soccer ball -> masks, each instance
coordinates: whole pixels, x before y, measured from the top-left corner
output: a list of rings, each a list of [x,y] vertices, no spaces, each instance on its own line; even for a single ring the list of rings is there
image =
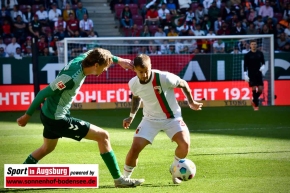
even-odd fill
[[[170,168],[170,172],[173,176],[174,177],[179,179],[183,181],[187,181],[191,179],[195,176],[196,172],[196,168],[195,163],[188,159],[180,159],[178,163],[176,164],[173,163]]]

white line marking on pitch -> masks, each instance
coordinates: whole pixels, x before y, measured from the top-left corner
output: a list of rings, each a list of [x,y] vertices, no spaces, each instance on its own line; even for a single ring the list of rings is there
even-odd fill
[[[198,129],[200,130],[194,130],[190,129],[189,131],[229,131],[233,130],[231,131],[240,130],[261,130],[270,129],[268,128],[240,128],[238,129],[208,129],[204,130]],[[276,130],[281,129],[290,129],[290,127],[278,127],[274,128],[271,129],[278,129]]]

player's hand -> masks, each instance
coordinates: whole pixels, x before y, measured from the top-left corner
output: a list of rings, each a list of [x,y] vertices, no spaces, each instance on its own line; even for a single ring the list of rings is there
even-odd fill
[[[262,65],[259,70],[260,72],[261,70],[262,74],[265,68],[265,65]]]
[[[124,129],[129,129],[131,122],[132,124],[133,118],[131,117],[127,117],[129,118],[125,118],[123,121],[123,125]]]
[[[24,115],[17,119],[17,122],[19,126],[24,127],[26,125],[30,118],[30,116],[26,114],[24,114]]]
[[[124,59],[119,57],[119,59],[118,64],[123,68],[127,70],[128,69],[133,70],[133,61],[129,59]]]
[[[189,107],[194,110],[202,110],[203,103],[195,102],[191,103],[189,103]]]
[[[249,83],[250,79],[247,74],[246,76],[245,74],[244,78],[247,83],[248,81]]]

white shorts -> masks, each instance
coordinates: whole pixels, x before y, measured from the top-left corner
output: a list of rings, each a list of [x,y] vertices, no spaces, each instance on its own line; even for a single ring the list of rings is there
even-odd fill
[[[153,141],[155,137],[159,132],[163,130],[167,135],[170,139],[178,132],[182,131],[186,131],[189,133],[188,127],[187,126],[182,119],[175,119],[155,120],[151,120],[145,119],[143,118],[136,130],[134,137],[139,137],[143,138],[147,140],[152,144]]]

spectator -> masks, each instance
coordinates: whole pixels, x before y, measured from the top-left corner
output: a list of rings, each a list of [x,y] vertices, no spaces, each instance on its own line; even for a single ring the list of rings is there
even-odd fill
[[[11,0],[7,1],[7,2],[6,6],[8,10],[12,10],[16,4],[17,5],[18,5],[18,1],[16,0]]]
[[[282,49],[283,52],[290,52],[290,43],[288,41]]]
[[[279,38],[281,33],[284,33],[284,30],[282,26],[278,23],[276,26],[275,33],[275,37],[273,38],[277,38],[275,39]]]
[[[2,32],[3,38],[10,38],[14,35],[12,35],[12,30],[11,32],[12,28],[12,27],[8,20],[4,20],[4,22],[2,26]]]
[[[216,21],[220,13],[220,9],[218,7],[217,9],[216,3],[217,2],[213,1],[211,6],[208,11],[209,21],[210,19],[211,23],[214,23],[215,19]]]
[[[133,25],[132,14],[128,4],[126,4],[121,14],[121,23],[122,27],[128,28],[132,28]]]
[[[20,47],[20,45],[16,42],[16,38],[14,37],[13,36],[12,41],[11,43],[7,45],[5,52],[10,56],[8,57],[13,57],[14,55],[15,53],[16,55],[16,48]]]
[[[189,9],[188,13],[187,11],[186,14],[186,19],[185,17],[186,23],[187,25],[191,25],[192,23],[192,19],[193,19],[195,15],[194,14],[193,9]]]
[[[242,49],[242,53],[245,54],[249,52],[250,50],[250,44],[248,43],[246,43],[245,48]]]
[[[255,21],[254,22],[255,25],[257,30],[260,32],[261,31],[264,24],[264,22],[262,20],[262,16],[257,16],[257,20]]]
[[[248,16],[248,21],[253,22],[257,16],[256,11],[252,8],[251,7],[250,12]]]
[[[89,37],[94,38],[98,37],[97,36],[94,31],[90,31],[92,32],[87,36]]]
[[[190,54],[189,49],[189,47],[185,45],[183,50],[179,52],[181,53],[179,54]]]
[[[213,43],[213,52],[216,53],[225,53],[225,44],[222,39],[219,39]]]
[[[162,54],[169,54],[170,53],[169,46],[171,45],[169,45],[167,40],[162,40],[162,42],[160,48]]]
[[[198,48],[197,47],[197,43],[195,39],[187,39],[184,41],[184,45],[189,48],[187,49],[189,50],[185,50],[188,51],[189,53],[193,53],[194,49]]]
[[[52,8],[53,9],[49,10],[49,15],[48,13],[50,25],[51,29],[53,29],[55,23],[58,19],[59,16],[62,15],[61,10],[57,8],[56,3],[54,3],[52,4]]]
[[[163,27],[162,26],[158,26],[158,30],[159,31],[155,32],[154,36],[157,37],[166,37],[166,35],[164,31],[163,32]],[[163,42],[160,40],[156,40],[154,41],[158,44],[161,44]]]
[[[177,41],[176,39],[175,46],[175,53],[179,54],[179,53],[183,51],[184,47],[184,45],[182,41],[184,41],[179,39]]]
[[[5,51],[6,47],[6,44],[3,43],[3,40],[1,36],[0,37],[0,48],[3,48]]]
[[[27,24],[28,24],[33,20],[33,16],[31,10],[31,6],[29,5],[28,4],[26,8],[27,10],[27,11],[23,13],[23,21]]]
[[[155,6],[153,5],[149,7],[151,8],[147,11],[145,19],[145,24],[150,25],[159,25],[159,18],[158,13],[155,9]]]
[[[115,5],[118,4],[124,4],[124,1],[122,0],[110,0],[110,9],[113,14],[115,11]]]
[[[185,14],[189,9],[191,5],[191,0],[178,0],[179,5],[179,9],[181,13],[181,14]]]
[[[202,4],[201,5],[200,3],[195,11],[195,17],[198,24],[201,17],[202,19],[206,13],[207,14],[205,9],[204,8]]]
[[[170,13],[170,12],[166,7],[166,3],[162,3],[161,7],[158,11],[158,15],[160,19],[160,22],[163,27],[166,26],[167,22],[167,15],[171,14]]]
[[[196,18],[193,18],[192,21],[192,23],[189,27],[190,30],[192,31],[196,30],[196,25],[197,23]],[[200,22],[202,19],[203,18],[200,18]]]
[[[16,19],[16,20],[13,25],[14,25],[14,37],[15,37],[21,41],[19,42],[24,42],[25,40],[26,34],[27,36],[26,31],[26,25],[22,20],[22,18],[19,14]]]
[[[39,9],[40,10],[36,11],[36,15],[38,16],[38,21],[44,26],[49,26],[48,19],[48,15],[46,10],[44,10],[44,6],[42,4],[41,6],[40,4]]]
[[[213,29],[211,28],[210,27],[208,34],[207,32],[207,36],[213,37],[211,36],[216,36],[216,34],[215,34]]]
[[[188,34],[189,27],[190,26],[186,25],[186,21],[184,24],[179,27],[177,27],[177,29],[179,32],[178,36],[187,36]]]
[[[200,24],[197,24],[196,26],[196,30],[193,31],[196,37],[197,36],[205,36],[205,33],[202,29],[201,31],[201,27]]]
[[[50,42],[49,49],[50,54],[54,56],[57,56],[57,49],[56,42],[59,41],[59,37],[58,36],[54,36],[53,40]]]
[[[46,36],[42,35],[41,34],[40,39],[37,44],[37,47],[40,54],[43,54],[45,46],[46,47],[48,47],[48,44],[46,42],[45,37]]]
[[[8,57],[10,56],[6,53],[4,48],[2,47],[0,47],[0,57]]]
[[[67,8],[66,7],[68,4],[70,8],[72,5],[72,4],[71,0],[57,0],[57,4],[59,8],[63,10]],[[69,13],[67,14],[67,18],[68,20]],[[63,17],[65,18],[64,15]]]
[[[179,36],[178,35],[178,34],[175,29],[175,27],[171,27],[167,35],[169,37]],[[169,42],[171,44],[175,42],[175,40],[170,39]]]
[[[204,0],[203,2],[203,6],[206,12],[208,12],[208,10],[211,6],[214,0]]]
[[[2,5],[1,10],[0,20],[0,24],[3,24],[5,20],[11,21],[9,20],[11,20],[10,13],[6,8],[6,6],[4,5]]]
[[[35,37],[39,38],[39,37],[42,33],[42,26],[40,22],[38,20],[38,16],[35,14],[32,21],[29,24],[29,30],[32,36]]]
[[[145,25],[143,29],[143,31],[142,31],[140,36],[143,37],[150,37],[151,35],[151,34],[147,25]]]
[[[249,35],[254,35],[259,33],[254,24],[252,23],[250,23],[246,31],[246,34]]]
[[[176,54],[175,49],[175,45],[170,44],[169,49],[169,54]]]
[[[173,0],[169,0],[167,3],[167,8],[172,14],[172,12],[176,12],[176,5]]]
[[[236,27],[232,28],[231,35],[246,35],[246,31],[241,27],[241,23],[239,20],[236,24]]]
[[[79,37],[80,33],[78,32],[80,31],[79,28],[79,24],[78,20],[75,19],[75,15],[72,13],[69,14],[70,19],[67,22],[67,27],[68,35],[71,37]]]
[[[211,21],[209,21],[208,15],[205,15],[203,20],[200,20],[200,23],[199,23],[201,27],[201,31],[202,30],[206,32],[211,28]]]
[[[140,37],[140,33],[141,33],[139,29],[138,28],[137,24],[134,24],[132,30],[131,36],[134,37]]]
[[[155,45],[153,46],[152,47],[152,48],[150,52],[149,51],[149,55],[161,55],[162,54],[161,51],[159,51],[157,46]]]
[[[287,37],[285,33],[281,33],[283,34],[280,34],[280,37],[277,41],[278,49],[281,50],[282,50],[287,42],[289,42],[289,38]]]
[[[264,23],[267,21],[268,17],[272,18],[273,20],[274,25],[276,25],[277,21],[277,19],[272,17],[274,16],[274,13],[273,9],[270,5],[270,4],[269,0],[266,0],[265,5],[262,6],[259,11],[259,15],[262,16]]]
[[[232,54],[241,54],[241,52],[240,52],[238,47],[236,45],[231,53]]]
[[[73,11],[71,8],[70,3],[66,3],[65,8],[62,13],[63,17],[63,19],[66,23],[70,18],[70,14],[74,14],[75,15],[74,9]]]
[[[43,56],[50,56],[49,49],[48,47],[45,47],[43,51]]]
[[[287,6],[287,7],[283,12],[283,19],[286,20],[290,19],[289,15],[290,17],[290,2]]]
[[[80,21],[84,19],[84,15],[87,15],[88,17],[88,12],[86,8],[83,8],[82,3],[80,2],[78,2],[76,12],[76,18]]]
[[[26,49],[26,51],[23,55],[23,57],[32,57],[32,50],[31,46],[27,46]]]
[[[217,35],[230,35],[230,30],[228,28],[226,23],[223,23],[222,26],[222,28],[218,30]]]
[[[217,19],[214,23],[214,30],[216,34],[220,28],[221,29],[223,21],[221,15],[219,15]]]
[[[14,5],[13,8],[13,10],[11,12],[11,17],[13,22],[17,21],[16,20],[16,18],[19,14],[22,18],[23,17],[22,13],[19,9],[19,6],[18,5]]]
[[[261,34],[274,34],[274,31],[269,29],[267,25],[265,24],[264,24],[260,33]]]
[[[88,15],[86,14],[84,14],[83,17],[84,18],[80,21],[79,26],[81,32],[81,36],[84,37],[88,37],[89,33],[90,35],[91,33],[94,29],[92,28],[94,27],[93,22],[91,19],[88,19]]]
[[[58,19],[54,24],[54,35],[56,35],[60,38],[58,39],[61,40],[68,36],[66,32],[66,22],[64,21],[63,20],[62,16],[60,15],[59,14]]]
[[[20,47],[21,46],[17,47],[14,55],[12,56],[16,59],[22,59],[23,55],[23,53],[22,52]]]
[[[290,23],[289,23],[287,28],[285,28],[284,32],[288,38],[290,35]]]
[[[32,47],[32,37],[31,36],[27,36],[26,39],[26,41],[22,44],[21,49],[22,47],[22,52],[25,53],[27,52],[26,48],[29,46]]]

